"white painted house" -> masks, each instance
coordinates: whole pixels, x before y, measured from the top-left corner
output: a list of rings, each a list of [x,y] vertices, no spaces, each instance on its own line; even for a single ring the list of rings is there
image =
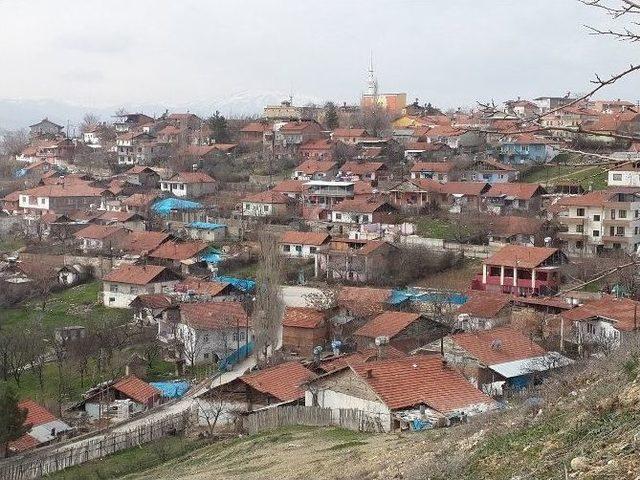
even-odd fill
[[[166,192],[178,197],[198,198],[215,192],[217,187],[217,183],[215,179],[203,172],[181,172],[176,174],[167,180],[161,180],[160,185],[161,191]]]
[[[316,253],[321,249],[327,247],[331,238],[327,233],[319,232],[308,232],[288,231],[283,234],[278,243],[280,252],[284,256],[298,258],[314,258]]]
[[[346,367],[329,373],[309,382],[305,387],[305,405],[330,408],[338,413],[339,409],[358,409],[385,431],[398,430],[407,419],[414,419],[431,426],[446,425],[453,421],[497,408],[496,402],[471,385],[462,375],[451,368],[437,355],[425,355],[351,363]]]
[[[138,295],[160,293],[168,293],[173,291],[174,287],[182,279],[176,274],[165,267],[153,265],[123,265],[108,273],[103,279],[103,303],[106,307],[119,308],[129,308],[130,304]]]

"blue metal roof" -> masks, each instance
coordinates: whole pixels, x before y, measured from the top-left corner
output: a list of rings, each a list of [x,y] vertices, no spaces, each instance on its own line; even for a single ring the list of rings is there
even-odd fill
[[[203,222],[199,222],[195,221],[197,222],[192,222],[186,225],[187,228],[193,228],[205,230],[214,230],[227,227],[226,225],[222,224]]]

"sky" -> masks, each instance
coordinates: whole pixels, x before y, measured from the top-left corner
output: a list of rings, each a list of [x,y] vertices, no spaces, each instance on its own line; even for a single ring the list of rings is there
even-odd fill
[[[356,103],[364,89],[371,51],[381,92],[406,92],[409,98],[447,108],[475,106],[475,102],[586,91],[595,73],[606,76],[628,67],[638,56],[638,46],[590,35],[584,25],[607,27],[612,23],[601,11],[571,0],[324,0],[320,2],[293,0],[0,0],[0,99],[15,103],[48,100],[95,108],[137,104],[233,109],[233,104],[252,98],[258,103],[292,94],[294,99]],[[602,96],[640,101],[640,76],[620,83]]]

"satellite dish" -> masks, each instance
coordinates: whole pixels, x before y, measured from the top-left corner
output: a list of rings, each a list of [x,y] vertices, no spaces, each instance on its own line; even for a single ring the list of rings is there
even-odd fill
[[[389,337],[387,336],[379,336],[375,338],[375,342],[376,346],[388,345],[389,343]]]

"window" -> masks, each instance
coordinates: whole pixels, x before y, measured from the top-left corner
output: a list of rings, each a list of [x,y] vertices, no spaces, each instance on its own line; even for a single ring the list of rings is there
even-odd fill
[[[115,293],[119,292],[118,291],[118,285],[110,284],[110,292]]]
[[[625,229],[626,228],[618,226],[620,227],[616,227],[616,235],[624,235],[625,233]]]
[[[576,232],[579,233],[583,233],[584,231],[584,226],[582,225],[576,225]]]
[[[578,208],[576,212],[576,215],[579,217],[583,217],[585,214],[585,209],[583,208]]]
[[[634,218],[639,218],[640,216],[640,210],[635,210],[634,216],[636,217]]]
[[[627,211],[625,210],[619,210],[618,214],[619,218],[623,219],[627,218]]]
[[[622,181],[622,174],[612,174],[612,180],[615,181]]]
[[[130,294],[137,294],[137,287],[133,286],[130,286]]]
[[[610,212],[610,218],[613,220],[617,219],[616,218],[616,211],[612,209]]]
[[[336,220],[341,220],[342,218],[342,214],[340,213],[335,213],[335,216]]]
[[[204,342],[207,343],[209,342],[209,334],[204,334],[203,339]]]
[[[600,235],[600,234],[599,230],[593,230],[592,235],[594,237],[599,237]]]
[[[302,246],[300,245],[296,245],[295,248],[296,252],[302,252]]]
[[[290,252],[291,248],[290,245],[283,245],[283,251],[286,252]]]
[[[578,250],[582,250],[584,248],[584,244],[583,241],[577,241],[576,244],[576,249]]]
[[[592,323],[587,323],[586,327],[587,333],[591,334],[595,334],[595,325],[591,324]]]
[[[204,355],[203,355],[205,359],[208,359],[209,357],[209,353],[204,353]]]
[[[312,245],[309,249],[309,250],[311,254],[315,254],[317,250],[317,247],[313,246]]]
[[[595,222],[599,222],[601,218],[599,214],[594,214],[593,217],[593,221]]]
[[[637,225],[634,230],[634,234],[637,235],[639,234],[639,228]]]

